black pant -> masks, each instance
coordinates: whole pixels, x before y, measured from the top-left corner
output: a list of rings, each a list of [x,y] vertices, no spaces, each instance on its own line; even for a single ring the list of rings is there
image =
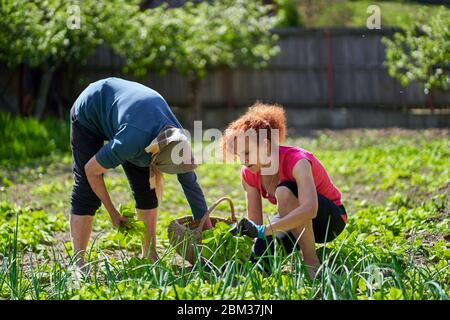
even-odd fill
[[[344,229],[346,224],[343,218],[347,214],[343,205],[339,206],[329,199],[318,193],[318,205],[317,216],[312,221],[313,230],[316,243],[323,243],[331,241],[337,237]],[[274,253],[274,242],[272,236],[268,236],[265,240],[261,239],[257,239],[253,248],[253,254],[252,261],[255,261],[257,257],[268,254],[271,255]],[[297,239],[295,237],[291,232],[286,232],[284,233],[278,233],[276,237],[277,243],[280,244],[284,252],[288,254],[292,252]],[[296,182],[292,181],[286,181],[279,184],[278,187],[282,186],[286,187],[292,192],[295,197],[298,197],[298,190]],[[300,249],[300,248],[297,242],[296,249]]]
[[[100,200],[93,191],[87,179],[84,168],[87,162],[102,148],[105,139],[97,135],[79,123],[75,115],[73,106],[71,112],[71,135],[70,135],[72,154],[72,168],[74,179],[74,184],[71,197],[71,213],[79,215],[94,215],[101,204]],[[149,177],[149,167],[139,167],[129,162],[124,162],[122,166],[130,184],[135,201],[136,208],[141,209],[152,209],[158,206],[155,190],[150,188]]]

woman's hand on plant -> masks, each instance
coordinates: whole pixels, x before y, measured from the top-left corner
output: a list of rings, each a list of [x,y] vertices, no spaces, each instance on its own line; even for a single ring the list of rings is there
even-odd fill
[[[258,225],[246,218],[242,218],[229,232],[234,235],[235,235],[239,234],[248,236],[252,238],[258,238],[265,239],[265,226],[263,225]]]
[[[128,222],[128,218],[123,216],[117,211],[115,213],[111,214],[111,217],[113,225],[116,228],[118,228]]]

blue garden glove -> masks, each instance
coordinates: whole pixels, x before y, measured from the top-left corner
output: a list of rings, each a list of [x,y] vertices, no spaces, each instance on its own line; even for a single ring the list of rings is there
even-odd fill
[[[265,225],[258,225],[251,221],[246,218],[242,218],[229,232],[233,235],[235,235],[239,234],[248,236],[252,238],[256,238],[265,239],[266,237],[264,233],[265,229]]]

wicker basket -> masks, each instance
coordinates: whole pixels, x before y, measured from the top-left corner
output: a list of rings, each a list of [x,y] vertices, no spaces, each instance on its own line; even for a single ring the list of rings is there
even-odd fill
[[[168,234],[171,245],[175,247],[178,254],[179,254],[192,264],[195,264],[196,258],[196,252],[200,251],[202,238],[203,227],[206,220],[221,202],[226,201],[229,203],[230,207],[231,217],[227,219],[218,217],[210,217],[213,226],[220,221],[229,224],[236,223],[237,221],[233,203],[231,199],[227,197],[223,197],[215,201],[212,205],[200,220],[194,220],[192,216],[186,216],[172,221],[168,227]]]

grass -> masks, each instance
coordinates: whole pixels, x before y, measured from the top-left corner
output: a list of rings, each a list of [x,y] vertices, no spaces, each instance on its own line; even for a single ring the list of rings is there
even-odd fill
[[[381,24],[382,28],[389,27],[399,27],[421,21],[427,21],[428,17],[434,15],[438,11],[439,5],[427,5],[409,1],[379,1],[357,0],[353,1],[343,0],[332,1],[324,0],[318,0],[314,5],[313,10],[306,8],[300,1],[299,9],[306,27],[328,27],[332,26],[345,27],[366,27],[366,21],[370,14],[366,12],[369,5],[376,5],[380,7],[381,13]],[[450,9],[448,9],[449,14],[450,16]]]
[[[158,219],[158,251],[161,259],[155,264],[138,258],[140,240],[138,236],[127,237],[113,229],[107,214],[102,208],[96,217],[88,254],[90,273],[82,282],[78,281],[72,267],[73,258],[68,233],[68,210],[71,187],[70,154],[62,142],[68,143],[68,131],[64,124],[18,119],[30,135],[9,135],[9,145],[20,144],[27,148],[43,132],[57,141],[49,156],[44,152],[35,156],[22,153],[23,148],[13,149],[19,158],[22,154],[25,159],[14,163],[2,162],[0,172],[9,182],[0,188],[0,297],[6,299],[437,299],[448,300],[450,289],[449,201],[450,189],[450,132],[446,130],[401,130],[397,129],[373,130],[315,131],[309,136],[291,137],[287,144],[300,146],[313,151],[322,162],[343,194],[343,200],[349,214],[349,222],[344,232],[333,242],[317,248],[321,262],[320,277],[313,281],[309,280],[299,251],[285,257],[277,251],[269,260],[273,270],[271,275],[265,274],[258,264],[237,264],[238,257],[233,257],[219,270],[197,263],[191,266],[175,253],[167,238],[167,227],[172,219],[191,213],[175,176],[166,176],[164,199]],[[201,165],[196,172],[209,204],[224,194],[233,198],[239,218],[245,213],[245,201],[239,178],[239,165]],[[116,205],[132,205],[132,196],[122,168],[109,172],[106,181]],[[266,218],[275,213],[275,207],[264,201]],[[217,215],[226,215],[228,209],[226,204],[219,206]]]
[[[4,167],[15,167],[20,165],[24,165],[38,158],[48,157],[57,153],[66,152],[70,152],[70,144],[67,143],[67,138],[69,134],[69,123],[52,118],[46,120],[41,122],[33,118],[27,118],[15,117],[8,113],[0,112],[0,136],[2,139],[0,146],[0,165]]]

